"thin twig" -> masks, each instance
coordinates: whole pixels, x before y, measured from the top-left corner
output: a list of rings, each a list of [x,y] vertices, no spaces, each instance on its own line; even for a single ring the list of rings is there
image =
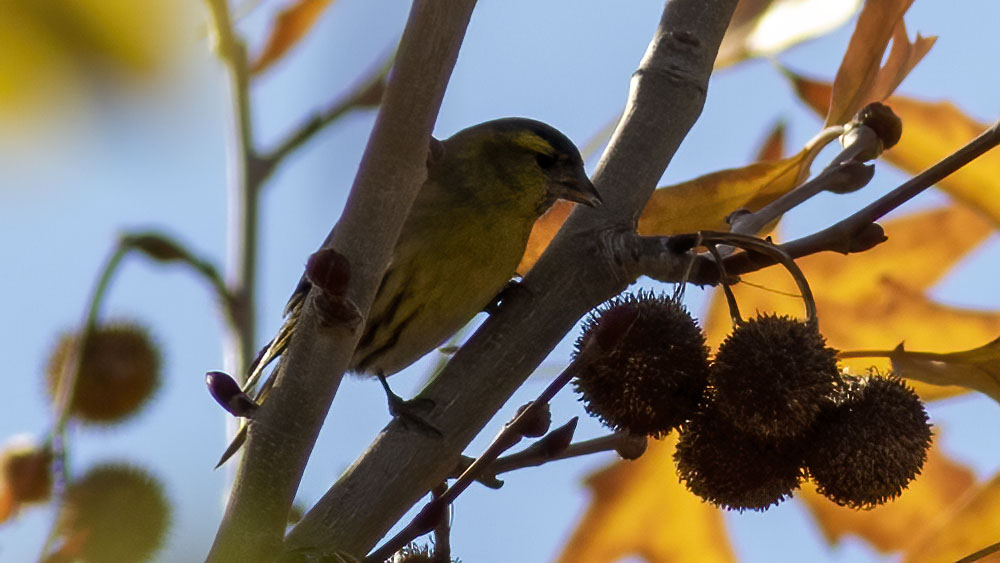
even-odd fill
[[[230,80],[231,107],[233,112],[231,138],[227,144],[229,217],[227,242],[228,252],[227,268],[228,294],[232,296],[231,306],[234,313],[225,335],[226,345],[225,369],[239,378],[245,377],[246,367],[254,352],[255,332],[256,264],[258,250],[259,204],[259,187],[265,177],[254,144],[249,85],[250,78],[246,45],[236,34],[226,0],[206,0],[211,17],[210,27],[218,55],[225,64]]]
[[[544,448],[535,448],[536,442],[521,451],[501,457],[487,467],[477,479],[482,484],[490,488],[499,488],[503,484],[496,477],[501,474],[530,467],[535,467],[548,463],[605,452],[638,449],[636,445],[645,443],[646,438],[623,432],[618,432],[608,435],[572,443],[562,451],[554,453]],[[469,467],[476,459],[464,456],[452,476],[457,477]]]
[[[53,498],[60,498],[64,493],[69,480],[69,471],[67,459],[67,450],[66,429],[71,417],[71,409],[76,390],[86,343],[97,326],[99,313],[112,280],[128,250],[120,241],[115,246],[104,265],[92,292],[79,330],[74,334],[57,381],[53,404],[53,425],[48,441],[51,445],[54,473]],[[51,551],[59,537],[58,522],[54,522],[42,546],[40,561]]]
[[[989,555],[1000,551],[1000,541],[973,553],[956,561],[956,563],[972,563],[981,560]]]
[[[351,89],[348,93],[308,119],[296,128],[270,152],[260,157],[263,177],[269,177],[278,166],[292,153],[311,139],[329,125],[335,122],[352,110],[378,107],[386,77],[394,59],[394,54],[389,54],[373,71],[369,71],[357,86]]]
[[[877,136],[867,126],[859,126],[869,134],[860,134],[854,137],[855,142],[842,150],[822,172],[807,182],[781,196],[756,212],[739,215],[732,220],[731,232],[755,235],[766,225],[818,194],[827,191],[842,193],[853,191],[867,184],[874,174],[874,169],[854,159],[860,154],[871,154],[870,147],[881,143]],[[834,132],[843,127],[824,130]]]
[[[726,272],[724,260],[715,243],[709,242],[707,248],[719,270],[720,285],[722,286],[729,310],[732,323],[736,326],[741,325],[743,322],[739,309],[737,300],[729,282],[729,278]]]
[[[365,563],[377,563],[384,560],[419,536],[429,531],[433,525],[435,517],[442,512],[445,507],[449,506],[496,461],[502,453],[515,445],[522,438],[524,423],[538,416],[540,410],[546,408],[551,399],[575,377],[577,364],[584,358],[588,358],[597,339],[589,339],[590,349],[586,348],[530,403],[505,425],[482,454],[474,460],[448,488],[443,494],[435,496],[408,524],[389,540],[365,558]]]

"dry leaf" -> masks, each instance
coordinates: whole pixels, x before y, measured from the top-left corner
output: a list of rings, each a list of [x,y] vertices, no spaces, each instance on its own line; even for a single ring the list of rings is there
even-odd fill
[[[885,159],[906,172],[916,174],[951,154],[989,127],[971,118],[949,102],[932,103],[896,96],[886,101],[903,122],[903,136],[900,143],[884,154]],[[993,220],[995,228],[1000,226],[1000,150],[993,149],[936,184],[938,187],[956,199],[985,213]]]
[[[856,112],[870,101],[871,88],[875,84],[883,54],[897,26],[914,0],[879,0],[866,2],[862,9],[850,41],[834,81],[830,107],[825,121],[826,125],[843,124],[850,120]]]
[[[643,456],[634,461],[619,461],[589,477],[587,481],[594,498],[558,560],[562,563],[609,563],[630,555],[637,555],[650,562],[696,561],[706,563],[734,561],[735,557],[726,535],[722,511],[702,501],[690,492],[679,482],[672,458],[676,438],[674,434],[666,440],[652,442]]]
[[[892,46],[887,61],[878,73],[872,86],[869,95],[870,101],[883,101],[888,98],[916,65],[926,54],[936,41],[936,37],[923,38],[918,32],[914,41],[910,43],[904,20],[900,19],[893,30]]]
[[[781,159],[785,151],[785,145],[786,125],[784,120],[779,120],[773,127],[762,143],[756,154],[755,161],[772,161]]]
[[[893,369],[897,374],[908,379],[916,380],[935,385],[956,385],[980,391],[1000,403],[1000,337],[980,347],[960,352],[946,353],[916,352],[906,351],[902,342],[893,350],[884,352],[884,356],[890,358]]]
[[[930,451],[922,472],[909,486],[900,497],[891,502],[868,511],[861,511],[839,506],[818,494],[812,484],[803,487],[797,495],[811,511],[827,541],[833,546],[847,535],[860,536],[882,553],[897,551],[908,548],[921,535],[921,531],[928,529],[938,516],[950,507],[967,491],[974,490],[975,478],[971,470],[951,460],[934,447]]]
[[[683,183],[657,189],[648,203],[639,220],[639,233],[645,235],[666,235],[695,232],[701,230],[728,230],[725,218],[734,211],[743,208],[753,211],[761,208],[796,186],[800,179],[800,172],[812,163],[806,150],[795,155],[778,161],[759,162],[743,167],[714,172]]]
[[[279,13],[272,27],[265,47],[251,65],[251,74],[259,74],[281,58],[305,36],[318,20],[327,7],[331,4],[333,0],[299,0]]]

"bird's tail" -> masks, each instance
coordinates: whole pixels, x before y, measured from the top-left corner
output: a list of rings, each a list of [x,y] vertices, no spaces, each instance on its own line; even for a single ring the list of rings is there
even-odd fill
[[[261,351],[252,363],[248,371],[248,377],[242,389],[245,393],[249,394],[253,391],[268,365],[280,356],[285,350],[297,325],[306,296],[311,286],[309,282],[304,276],[286,305],[285,312],[286,319],[276,335]],[[248,428],[248,419],[242,419],[239,429],[217,464],[216,468],[221,466],[239,450],[246,439]],[[256,404],[260,404],[265,400],[275,381],[274,371],[263,384],[254,396]]]

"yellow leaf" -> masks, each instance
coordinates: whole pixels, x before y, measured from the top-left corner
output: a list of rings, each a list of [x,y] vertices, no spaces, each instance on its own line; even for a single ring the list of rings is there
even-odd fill
[[[251,74],[259,74],[280,59],[305,36],[318,20],[327,7],[331,4],[333,0],[299,0],[279,13],[272,27],[265,47],[251,65]]]
[[[562,563],[610,563],[630,555],[637,555],[650,562],[697,561],[701,563],[728,562],[735,559],[726,535],[722,512],[690,493],[678,480],[672,458],[676,438],[672,435],[668,440],[652,442],[644,455],[636,461],[620,461],[590,476],[586,482],[593,492],[593,500],[558,560]]]
[[[180,13],[175,2],[137,2],[129,0],[2,0],[0,6],[0,117],[29,126],[39,118],[58,119],[67,112],[78,109],[77,104],[86,100],[88,94],[105,92],[109,87],[132,86],[167,68],[170,61],[176,57]]]
[[[830,105],[825,122],[828,125],[847,123],[858,110],[872,100],[872,87],[876,83],[883,54],[899,23],[914,0],[880,0],[866,2],[860,14],[850,41],[834,81]],[[890,71],[897,70],[901,65],[894,64]]]
[[[857,11],[861,0],[741,0],[738,4],[717,55],[715,67],[719,69],[753,57],[772,56],[806,40],[817,37],[835,29],[845,22]]]
[[[803,501],[813,514],[821,531],[830,544],[835,544],[849,534],[861,537],[882,553],[902,550],[913,545],[914,540],[920,537],[921,531],[929,528],[939,515],[953,505],[963,494],[974,489],[975,479],[971,470],[949,459],[935,447],[931,449],[922,471],[901,496],[891,502],[867,511],[861,511],[839,506],[817,493],[811,483],[804,486],[796,496]],[[953,560],[942,558],[937,561]]]
[[[884,154],[884,158],[904,171],[915,174],[927,168],[955,151],[989,127],[969,117],[949,102],[932,103],[896,96],[886,101],[903,122],[903,136],[898,144]],[[1000,184],[1000,149],[988,152],[940,182],[938,187],[955,198],[987,214],[993,221],[995,226],[1000,226],[1000,199],[997,195]]]
[[[934,385],[955,385],[977,390],[1000,402],[1000,337],[980,347],[960,352],[946,353],[917,352],[905,350],[902,342],[893,350],[869,353],[860,352],[868,357],[875,355],[889,358],[896,373],[904,378],[920,381]]]
[[[799,180],[800,171],[812,164],[808,152],[804,150],[793,156],[775,161],[759,162],[743,167],[714,172],[683,183],[657,189],[646,206],[639,220],[638,231],[644,235],[666,235],[695,232],[701,230],[724,230],[728,228],[724,218],[732,212],[742,208],[754,211],[759,209],[796,186]]]
[[[909,547],[904,554],[903,562],[916,563],[944,561],[956,561],[997,542],[1000,538],[997,524],[1000,520],[1000,475],[996,475],[990,481],[974,489],[969,490],[955,501],[944,515],[930,515],[929,526]],[[993,557],[980,559],[980,563],[996,562],[998,557],[994,553]]]

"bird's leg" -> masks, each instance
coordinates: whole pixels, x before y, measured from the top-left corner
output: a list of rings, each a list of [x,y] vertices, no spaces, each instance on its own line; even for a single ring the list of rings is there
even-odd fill
[[[443,438],[443,433],[425,418],[424,414],[434,407],[434,402],[430,399],[420,397],[409,400],[405,400],[391,390],[384,375],[376,374],[386,394],[389,412],[407,426],[412,425],[425,432]]]
[[[513,279],[508,282],[494,298],[484,307],[483,311],[491,315],[497,312],[502,302],[509,300],[519,293],[530,293],[530,289],[519,280]]]

